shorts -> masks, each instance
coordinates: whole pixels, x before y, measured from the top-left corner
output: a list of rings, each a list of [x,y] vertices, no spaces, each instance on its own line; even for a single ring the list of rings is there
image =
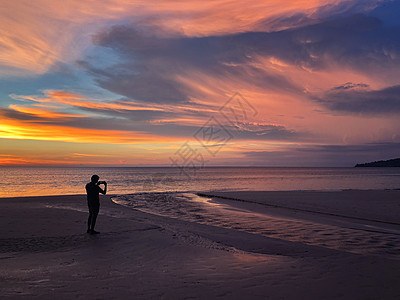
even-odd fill
[[[98,204],[90,204],[88,203],[89,212],[92,213],[98,213],[99,211],[100,205]]]

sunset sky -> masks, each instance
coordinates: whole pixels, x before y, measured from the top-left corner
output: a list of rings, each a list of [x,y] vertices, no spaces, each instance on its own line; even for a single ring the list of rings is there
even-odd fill
[[[351,166],[355,163],[400,157],[400,1],[325,1],[303,0],[193,1],[173,0],[153,1],[103,0],[34,0],[0,0],[0,165],[82,166],[162,166],[192,164],[216,166]]]

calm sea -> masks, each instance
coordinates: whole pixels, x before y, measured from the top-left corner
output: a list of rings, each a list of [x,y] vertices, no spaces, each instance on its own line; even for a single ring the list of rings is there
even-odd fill
[[[182,191],[241,190],[263,190],[267,191],[288,190],[330,190],[353,189],[400,189],[400,168],[298,168],[238,167],[208,167],[200,170],[183,172],[178,168],[44,168],[22,167],[0,167],[0,197],[69,194],[85,194],[84,185],[90,181],[91,174],[97,174],[109,183],[109,194],[124,194],[142,192]]]

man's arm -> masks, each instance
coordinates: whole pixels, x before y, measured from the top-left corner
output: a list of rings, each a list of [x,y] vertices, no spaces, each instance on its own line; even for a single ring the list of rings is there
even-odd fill
[[[98,186],[100,193],[103,193],[101,194],[105,195],[107,191],[107,184],[108,183],[104,182],[104,186],[105,186],[104,190]]]

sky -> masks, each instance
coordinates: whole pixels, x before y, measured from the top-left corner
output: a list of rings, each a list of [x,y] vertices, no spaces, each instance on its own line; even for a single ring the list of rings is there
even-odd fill
[[[171,0],[150,1],[120,0],[36,0],[0,1],[0,166],[173,166],[182,168],[216,166],[350,167],[358,163],[400,157],[400,1],[263,0],[235,1],[231,0],[195,1]]]

